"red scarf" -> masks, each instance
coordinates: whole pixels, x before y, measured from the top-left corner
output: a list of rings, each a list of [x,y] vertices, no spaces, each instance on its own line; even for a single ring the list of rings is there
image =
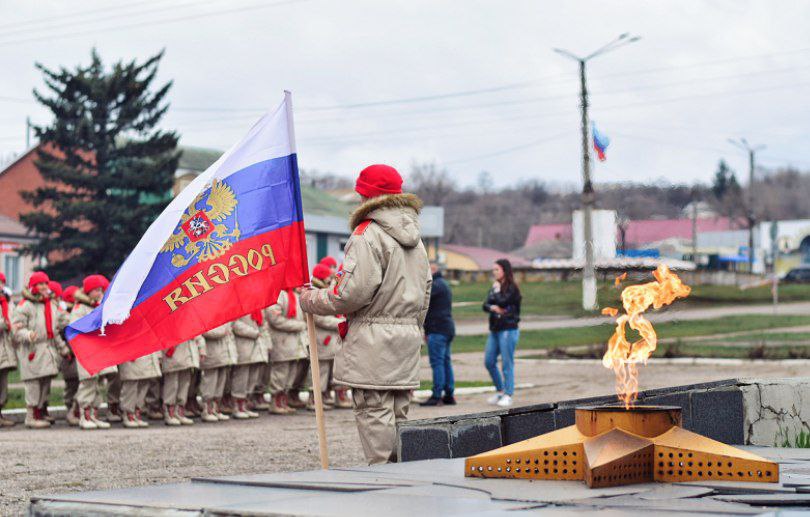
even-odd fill
[[[46,330],[48,339],[53,339],[54,337],[52,317],[52,312],[51,301],[49,298],[44,300],[43,305],[44,314],[45,318]]]
[[[286,292],[288,296],[288,300],[287,319],[295,319],[297,316],[297,301],[295,291],[292,289],[288,289]]]
[[[261,326],[263,323],[263,314],[262,310],[256,310],[251,313],[251,318],[255,321],[258,326]]]
[[[10,331],[11,328],[11,323],[9,317],[8,301],[4,295],[0,293],[0,309],[2,312],[2,316],[6,323]]]

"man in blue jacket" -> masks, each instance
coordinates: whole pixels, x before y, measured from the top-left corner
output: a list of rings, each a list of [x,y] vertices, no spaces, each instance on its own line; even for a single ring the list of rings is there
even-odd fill
[[[433,389],[431,397],[419,405],[426,406],[436,406],[444,404],[452,405],[457,404],[453,395],[454,389],[454,377],[451,359],[451,343],[455,334],[455,327],[452,315],[452,293],[448,284],[443,278],[438,263],[432,261],[430,265],[433,279],[430,302],[424,326],[427,342],[430,363],[433,374]]]

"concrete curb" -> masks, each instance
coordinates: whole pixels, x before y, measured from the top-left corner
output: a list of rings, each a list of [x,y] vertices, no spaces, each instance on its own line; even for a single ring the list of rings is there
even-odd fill
[[[782,359],[778,360],[754,359],[714,358],[704,358],[685,357],[681,358],[655,358],[654,360],[656,365],[740,365],[744,364],[751,365],[810,365],[810,359]],[[550,359],[540,358],[536,359],[516,358],[514,362],[533,363],[541,362],[548,364],[602,364],[601,359]]]
[[[467,395],[496,392],[496,391],[494,386],[482,386],[480,387],[468,387],[458,388],[454,390],[454,395]],[[432,394],[432,390],[418,390],[413,393],[417,397],[428,397]],[[536,387],[536,385],[532,383],[515,384],[515,389],[519,390],[522,389],[530,389]]]

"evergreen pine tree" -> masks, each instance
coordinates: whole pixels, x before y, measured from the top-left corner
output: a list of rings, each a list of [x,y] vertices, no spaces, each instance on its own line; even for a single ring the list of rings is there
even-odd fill
[[[174,173],[178,165],[177,134],[155,128],[169,107],[164,101],[172,82],[151,91],[163,52],[140,63],[119,61],[107,70],[94,48],[89,66],[52,71],[37,63],[52,97],[34,91],[35,98],[50,110],[54,117],[50,125],[34,128],[40,141],[36,165],[46,182],[44,186],[22,194],[36,209],[21,216],[21,222],[42,239],[25,249],[30,255],[49,258],[48,273],[58,279],[75,278],[94,273],[112,275],[170,199]]]

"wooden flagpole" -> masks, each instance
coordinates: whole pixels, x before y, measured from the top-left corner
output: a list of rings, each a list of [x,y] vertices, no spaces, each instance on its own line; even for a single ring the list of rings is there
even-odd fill
[[[320,460],[322,469],[329,469],[329,463],[325,424],[322,395],[322,390],[320,382],[320,373],[318,355],[318,344],[316,338],[314,319],[312,314],[306,312],[306,319],[310,348],[310,367],[314,400],[316,421],[319,443]]]

